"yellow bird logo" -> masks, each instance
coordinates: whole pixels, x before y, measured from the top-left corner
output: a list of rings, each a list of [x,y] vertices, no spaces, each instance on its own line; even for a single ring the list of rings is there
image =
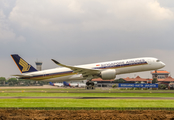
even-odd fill
[[[26,63],[21,57],[19,63],[19,64],[23,67],[22,72],[30,71],[29,70],[31,66],[32,65],[28,65],[28,63]]]

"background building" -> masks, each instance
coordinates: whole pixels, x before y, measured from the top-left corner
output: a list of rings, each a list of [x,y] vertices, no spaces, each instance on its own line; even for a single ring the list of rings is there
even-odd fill
[[[35,62],[36,64],[36,69],[39,71],[43,70],[42,69],[42,62]]]
[[[159,71],[155,71],[151,72],[152,76],[152,78],[153,80],[156,76],[157,78],[158,79],[164,79],[170,76],[168,75],[171,74],[167,71],[161,70],[157,70]]]

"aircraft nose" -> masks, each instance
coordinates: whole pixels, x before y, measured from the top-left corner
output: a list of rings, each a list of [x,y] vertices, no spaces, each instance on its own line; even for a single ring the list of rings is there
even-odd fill
[[[164,66],[165,68],[165,63],[161,62],[163,68]]]

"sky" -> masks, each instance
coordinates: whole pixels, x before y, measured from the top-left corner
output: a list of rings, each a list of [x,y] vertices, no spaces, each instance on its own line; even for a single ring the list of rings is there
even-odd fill
[[[42,69],[48,69],[58,67],[50,59],[55,59],[64,64],[71,65],[77,65],[100,62],[110,61],[130,58],[145,57],[154,57],[159,59],[167,65],[163,70],[168,70],[173,78],[174,76],[174,53],[174,0],[96,0],[0,0],[0,76],[8,78],[15,74],[21,74],[9,54],[18,54],[33,66],[35,66],[35,61],[42,61],[43,63]],[[138,75],[145,78],[151,78],[150,71],[144,72],[121,75],[117,76],[117,78],[124,77],[134,77]]]

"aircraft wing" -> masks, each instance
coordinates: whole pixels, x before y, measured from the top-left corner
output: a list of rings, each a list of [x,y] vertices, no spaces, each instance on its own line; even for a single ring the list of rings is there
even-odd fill
[[[69,66],[62,64],[57,61],[53,59],[51,59],[53,62],[60,66],[69,68],[75,72],[76,73],[82,74],[84,76],[96,75],[100,74],[101,71],[99,70],[85,68],[70,66]]]

